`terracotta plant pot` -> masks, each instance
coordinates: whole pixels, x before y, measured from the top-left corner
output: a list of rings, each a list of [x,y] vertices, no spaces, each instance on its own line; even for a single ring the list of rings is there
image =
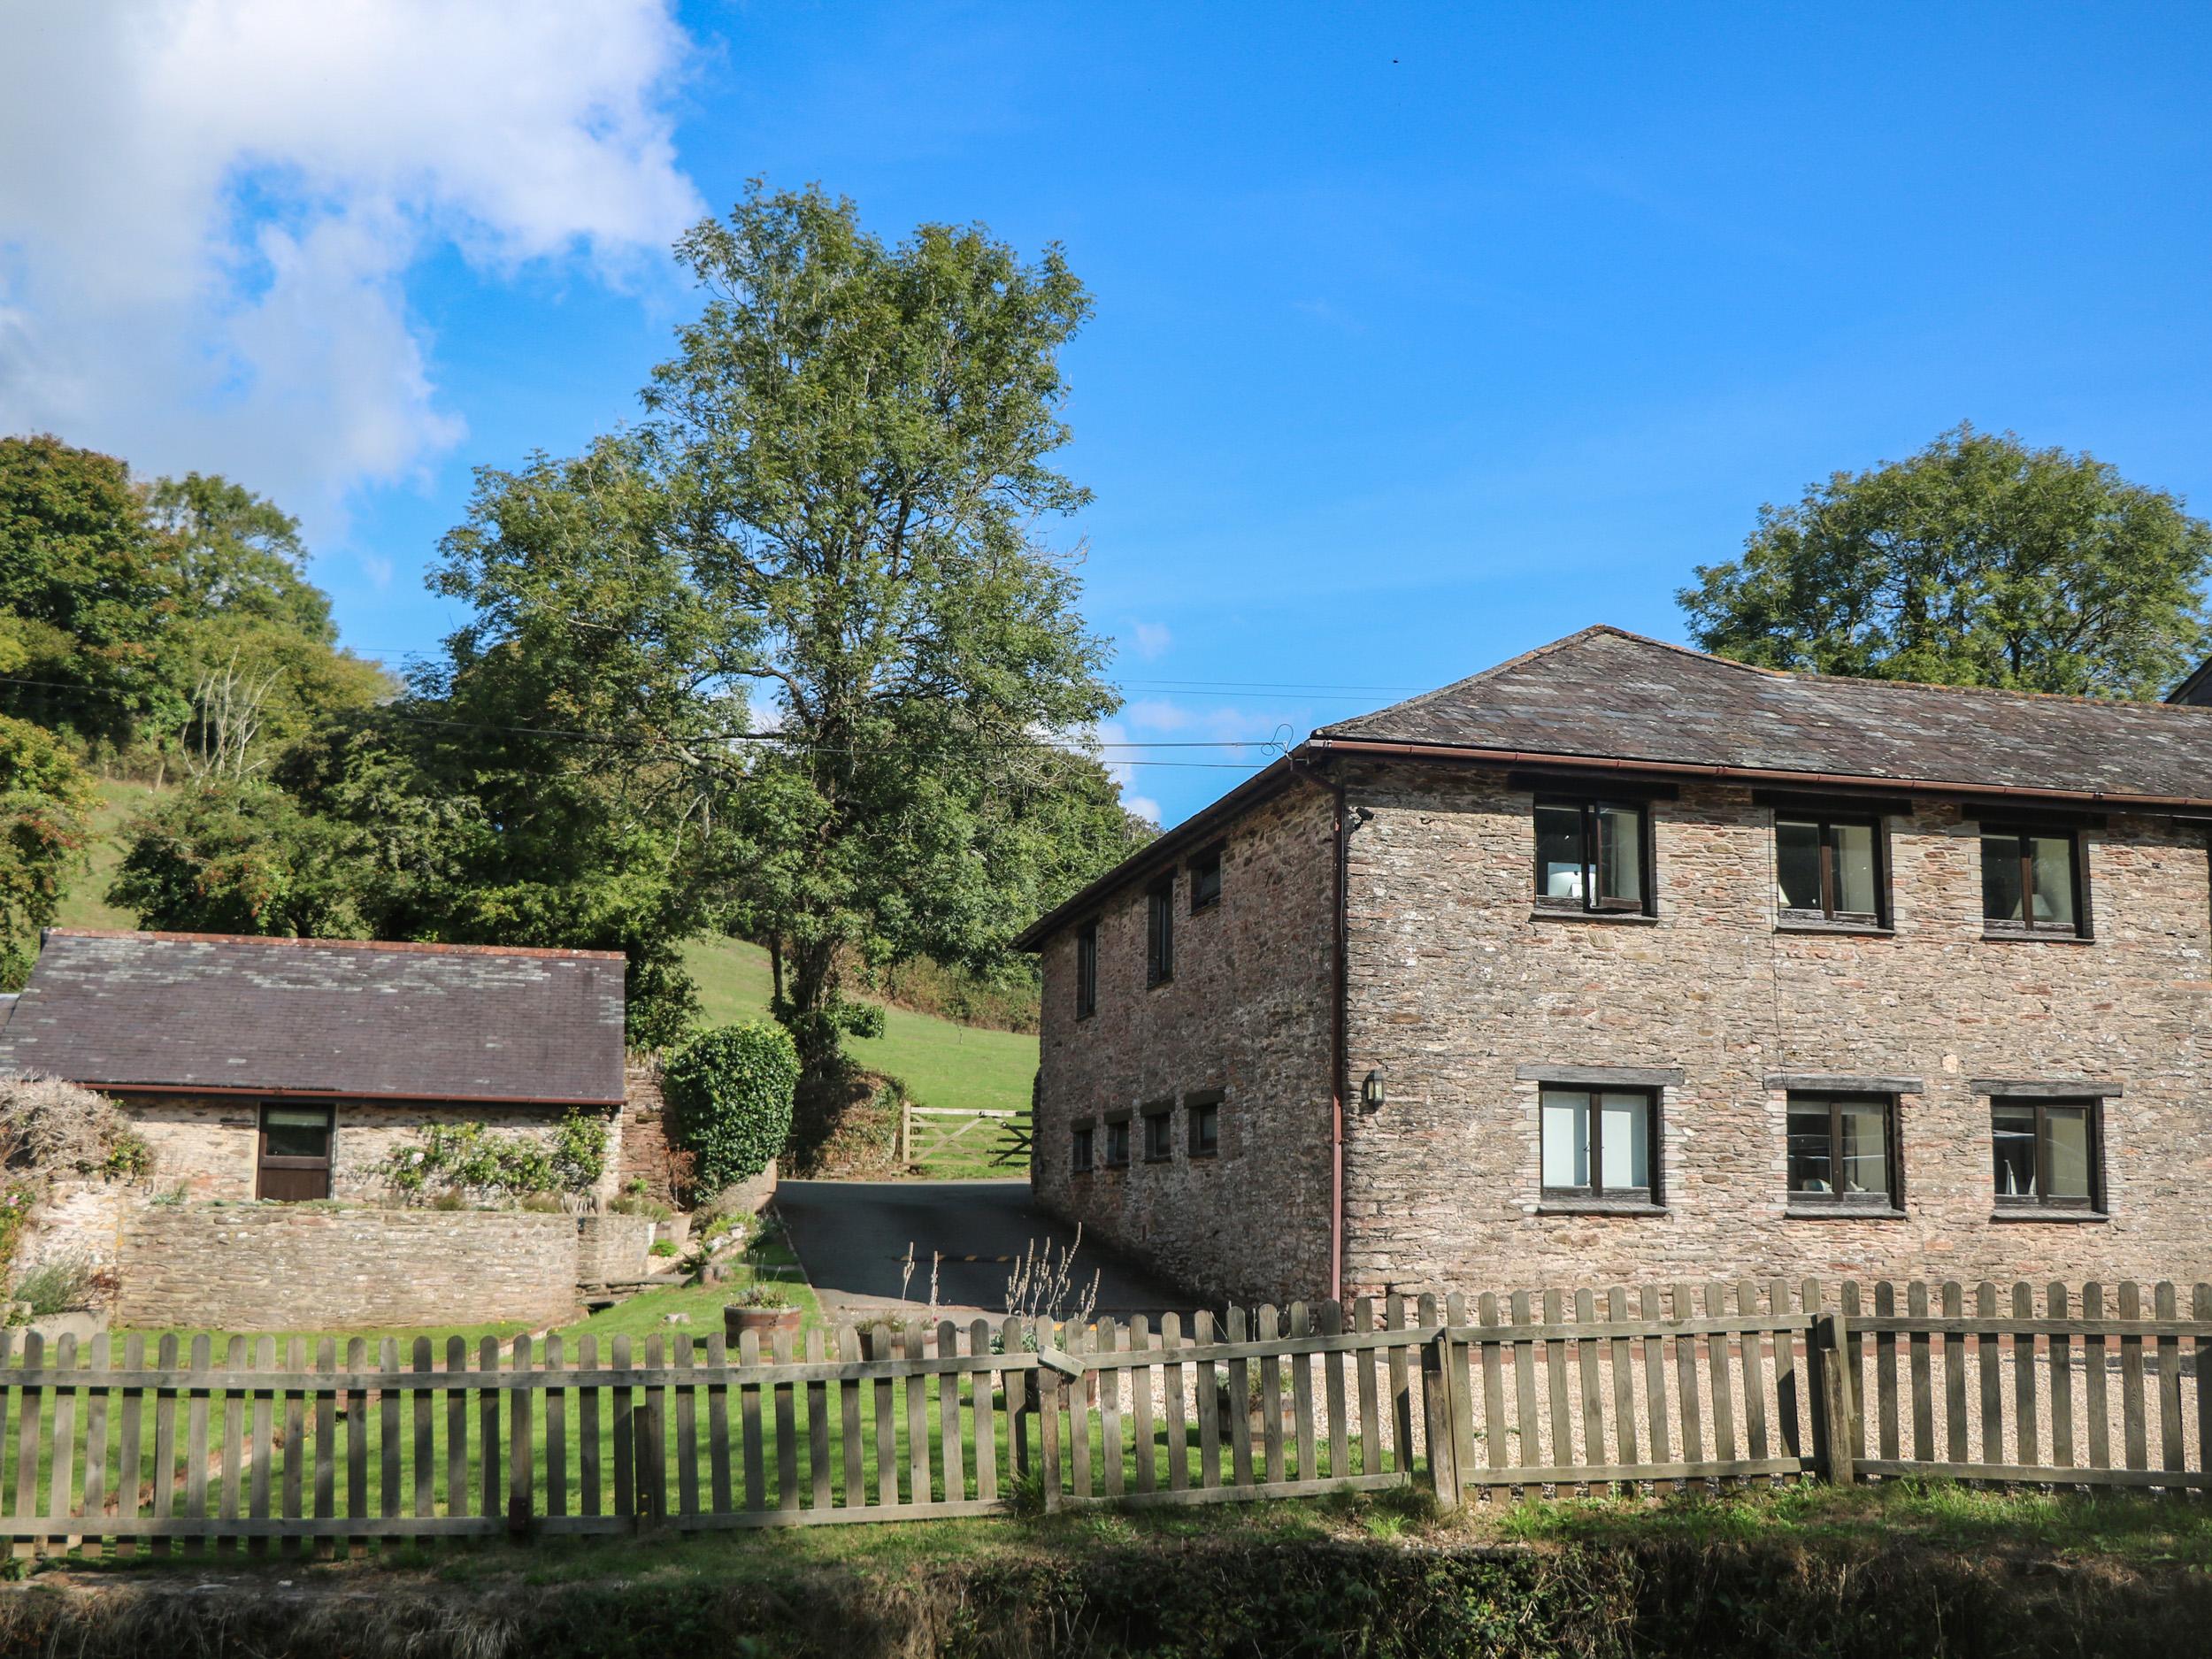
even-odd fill
[[[733,1346],[744,1332],[753,1332],[765,1337],[776,1333],[796,1333],[802,1326],[802,1311],[796,1308],[766,1308],[726,1304],[724,1312],[726,1340]]]

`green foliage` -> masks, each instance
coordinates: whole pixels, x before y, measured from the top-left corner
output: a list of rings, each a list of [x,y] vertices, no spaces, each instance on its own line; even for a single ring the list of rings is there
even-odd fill
[[[727,882],[732,931],[769,941],[787,968],[780,1005],[810,1079],[829,1080],[859,1014],[839,994],[849,953],[879,964],[924,953],[954,964],[989,959],[1064,875],[1056,866],[1071,816],[1097,821],[1110,841],[1127,823],[1094,760],[1036,741],[1040,731],[1079,731],[1116,705],[1100,674],[1105,649],[1082,628],[1073,563],[1032,540],[1037,525],[1080,508],[1088,494],[1044,461],[1066,439],[1058,352],[1089,314],[1090,301],[1056,248],[1028,264],[980,227],[924,225],[895,249],[861,229],[854,205],[812,190],[772,195],[757,185],[725,222],[702,222],[679,250],[712,299],[652,379],[650,451],[664,472],[690,570],[711,607],[758,620],[750,658],[728,664],[774,699],[778,742],[755,744],[722,811],[737,847]]]
[[[91,786],[66,750],[52,734],[27,721],[0,714],[0,989],[19,989],[28,974],[39,930],[53,922],[70,875],[82,865],[89,833],[88,823],[97,804]]]
[[[1839,473],[1789,507],[1763,506],[1741,559],[1697,569],[1699,584],[1678,594],[1700,646],[1749,663],[1837,674],[2135,698],[2154,698],[2205,656],[2212,639],[2201,585],[2212,565],[2212,526],[2185,512],[2178,497],[2126,481],[2108,465],[2055,449],[2031,449],[2009,434],[1994,436],[1962,426],[1911,458],[1855,475]]]
[[[674,1257],[678,1253],[678,1248],[672,1240],[664,1239],[656,1239],[649,1248],[649,1254],[657,1257]]]
[[[525,1133],[492,1132],[477,1122],[429,1125],[419,1144],[396,1148],[386,1159],[383,1173],[388,1185],[411,1201],[458,1202],[471,1195],[518,1199],[533,1195],[588,1193],[604,1171],[609,1133],[605,1118],[571,1110],[549,1141]]]
[[[790,1033],[776,1026],[758,1023],[717,1028],[701,1034],[668,1056],[664,1068],[664,1087],[674,1114],[675,1139],[694,1156],[694,1180],[701,1191],[712,1192],[757,1175],[782,1152],[791,1131],[795,1092],[800,1075],[798,1051]]]
[[[42,1317],[91,1305],[96,1294],[95,1271],[90,1263],[79,1256],[52,1258],[27,1271],[12,1286],[12,1299],[28,1303],[32,1317]]]
[[[143,926],[173,930],[302,937],[362,938],[368,931],[364,914],[373,892],[374,874],[362,837],[347,825],[311,814],[290,795],[269,783],[251,781],[191,786],[175,791],[128,827],[129,844],[107,895],[111,902],[131,910]]]

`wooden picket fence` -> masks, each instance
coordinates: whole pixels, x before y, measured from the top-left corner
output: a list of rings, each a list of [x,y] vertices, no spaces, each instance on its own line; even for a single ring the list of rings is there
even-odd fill
[[[1977,1286],[1744,1282],[1290,1305],[1074,1327],[1015,1320],[905,1324],[774,1340],[629,1339],[496,1342],[367,1343],[230,1339],[219,1363],[207,1337],[111,1340],[0,1340],[0,1535],[15,1552],[312,1549],[322,1555],[424,1538],[732,1528],[1003,1514],[1018,1490],[1045,1508],[1232,1502],[1421,1484],[1448,1506],[1466,1496],[1932,1477],[2067,1487],[2122,1486],[2189,1494],[2212,1486],[2212,1286],[2193,1286],[2184,1318],[2174,1286]]]

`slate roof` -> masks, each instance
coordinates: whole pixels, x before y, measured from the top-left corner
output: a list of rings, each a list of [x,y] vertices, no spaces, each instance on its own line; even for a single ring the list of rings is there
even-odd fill
[[[0,1072],[42,1073],[89,1085],[419,1100],[615,1104],[624,1098],[624,958],[619,953],[57,929],[48,931],[28,983],[0,1033]]]
[[[1603,626],[1591,627],[1448,687],[1314,733],[1314,749],[1325,751],[1334,740],[1405,743],[1868,780],[2195,803],[2212,802],[2212,708],[1831,677],[1757,668]]]

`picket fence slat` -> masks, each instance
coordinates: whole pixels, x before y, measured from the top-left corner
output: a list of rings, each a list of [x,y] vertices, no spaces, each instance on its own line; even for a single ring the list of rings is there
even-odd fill
[[[1041,1484],[1044,1507],[1188,1505],[1430,1483],[1446,1506],[1465,1493],[1639,1491],[1775,1479],[1939,1478],[1978,1483],[2203,1494],[2212,1479],[2212,1286],[1806,1282],[1740,1280],[1354,1300],[1080,1325],[914,1319],[726,1343],[724,1337],[615,1338],[604,1368],[595,1338],[466,1341],[346,1342],[175,1337],[58,1340],[0,1332],[0,1442],[13,1456],[0,1532],[11,1554],[252,1551],[361,1553],[373,1540],[735,1528],[1005,1513],[1009,1468]]]

